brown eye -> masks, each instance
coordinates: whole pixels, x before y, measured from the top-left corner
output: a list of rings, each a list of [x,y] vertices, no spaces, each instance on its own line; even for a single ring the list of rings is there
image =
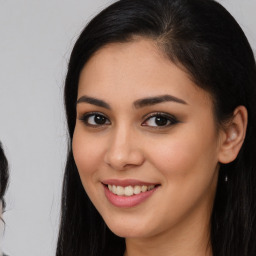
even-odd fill
[[[154,127],[166,127],[177,123],[178,121],[173,117],[166,114],[155,114],[146,119],[146,121],[141,125],[145,126]]]
[[[101,114],[95,113],[90,113],[92,114],[88,114],[84,115],[81,119],[86,125],[91,126],[99,126],[106,125],[110,124],[110,122],[108,118]]]
[[[156,116],[154,121],[157,126],[164,126],[168,124],[169,120],[167,118],[159,116]]]
[[[105,124],[106,120],[107,120],[106,117],[99,115],[95,115],[90,118],[94,120],[92,120],[94,124],[101,125]],[[89,122],[89,119],[88,120]]]

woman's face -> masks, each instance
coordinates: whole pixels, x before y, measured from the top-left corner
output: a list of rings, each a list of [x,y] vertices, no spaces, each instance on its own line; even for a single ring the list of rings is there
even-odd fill
[[[85,190],[93,203],[111,230],[118,235],[124,237],[150,237],[165,233],[174,232],[186,226],[192,228],[201,223],[208,223],[216,187],[218,172],[218,160],[220,149],[219,137],[214,120],[212,100],[206,92],[195,85],[184,71],[175,65],[162,55],[152,41],[142,39],[133,42],[110,44],[99,50],[87,63],[81,73],[79,83],[77,109],[77,119],[73,139],[73,154]]]

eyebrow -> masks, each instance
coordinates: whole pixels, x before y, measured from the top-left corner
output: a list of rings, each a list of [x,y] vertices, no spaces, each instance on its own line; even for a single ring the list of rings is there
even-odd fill
[[[135,108],[141,108],[147,106],[158,104],[164,102],[174,102],[187,105],[187,104],[188,103],[181,99],[171,95],[162,95],[160,96],[152,97],[136,100],[134,103]]]
[[[140,108],[144,107],[161,103],[166,102],[174,102],[187,105],[187,103],[183,100],[174,96],[170,95],[162,95],[160,96],[152,97],[140,99],[135,101],[133,104],[135,107],[136,108]],[[83,103],[87,103],[101,107],[108,109],[111,109],[110,105],[104,101],[93,97],[85,96],[86,95],[82,96],[77,100],[76,104]]]
[[[85,95],[81,97],[77,100],[76,104],[83,103],[87,103],[101,107],[108,109],[111,109],[109,104],[102,100],[87,96],[85,96]]]

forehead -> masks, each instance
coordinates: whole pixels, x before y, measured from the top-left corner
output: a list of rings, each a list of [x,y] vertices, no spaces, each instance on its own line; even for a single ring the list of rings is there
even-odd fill
[[[141,39],[125,43],[112,43],[105,46],[100,49],[91,57],[82,70],[79,81],[78,96],[84,94],[88,94],[95,97],[104,97],[114,94],[125,99],[137,97],[138,98],[154,96],[156,94],[172,94],[177,97],[181,97],[188,103],[196,100],[205,101],[206,104],[212,103],[210,95],[205,91],[200,88],[192,81],[187,73],[167,58],[159,49],[154,41],[149,39]]]

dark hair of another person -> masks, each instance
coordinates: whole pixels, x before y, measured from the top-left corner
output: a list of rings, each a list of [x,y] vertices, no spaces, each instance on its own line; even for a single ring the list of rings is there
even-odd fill
[[[1,143],[0,144],[0,203],[2,203],[2,207],[4,210],[5,206],[5,204],[4,197],[3,199],[8,183],[9,174],[8,169],[8,163],[3,150]],[[1,212],[0,214],[1,216]]]
[[[117,42],[121,43],[130,42],[139,37],[148,38],[156,42],[159,48],[170,60],[184,69],[198,86],[211,94],[214,102],[214,113],[217,125],[220,126],[231,117],[235,108],[240,105],[244,105],[248,111],[248,125],[245,141],[235,161],[231,163],[220,165],[218,182],[211,220],[211,234],[209,242],[212,248],[214,256],[249,256],[256,255],[256,223],[255,219],[256,207],[256,116],[256,72],[255,61],[252,50],[241,28],[231,15],[219,4],[212,0],[121,0],[111,5],[95,17],[83,30],[75,45],[71,55],[65,85],[65,103],[70,141],[63,186],[61,223],[57,248],[57,256],[67,256],[74,255],[79,256],[122,255],[125,249],[125,239],[116,236],[110,231],[84,191],[73,156],[71,145],[76,119],[76,105],[79,77],[81,71],[86,63],[95,52],[107,44]]]

